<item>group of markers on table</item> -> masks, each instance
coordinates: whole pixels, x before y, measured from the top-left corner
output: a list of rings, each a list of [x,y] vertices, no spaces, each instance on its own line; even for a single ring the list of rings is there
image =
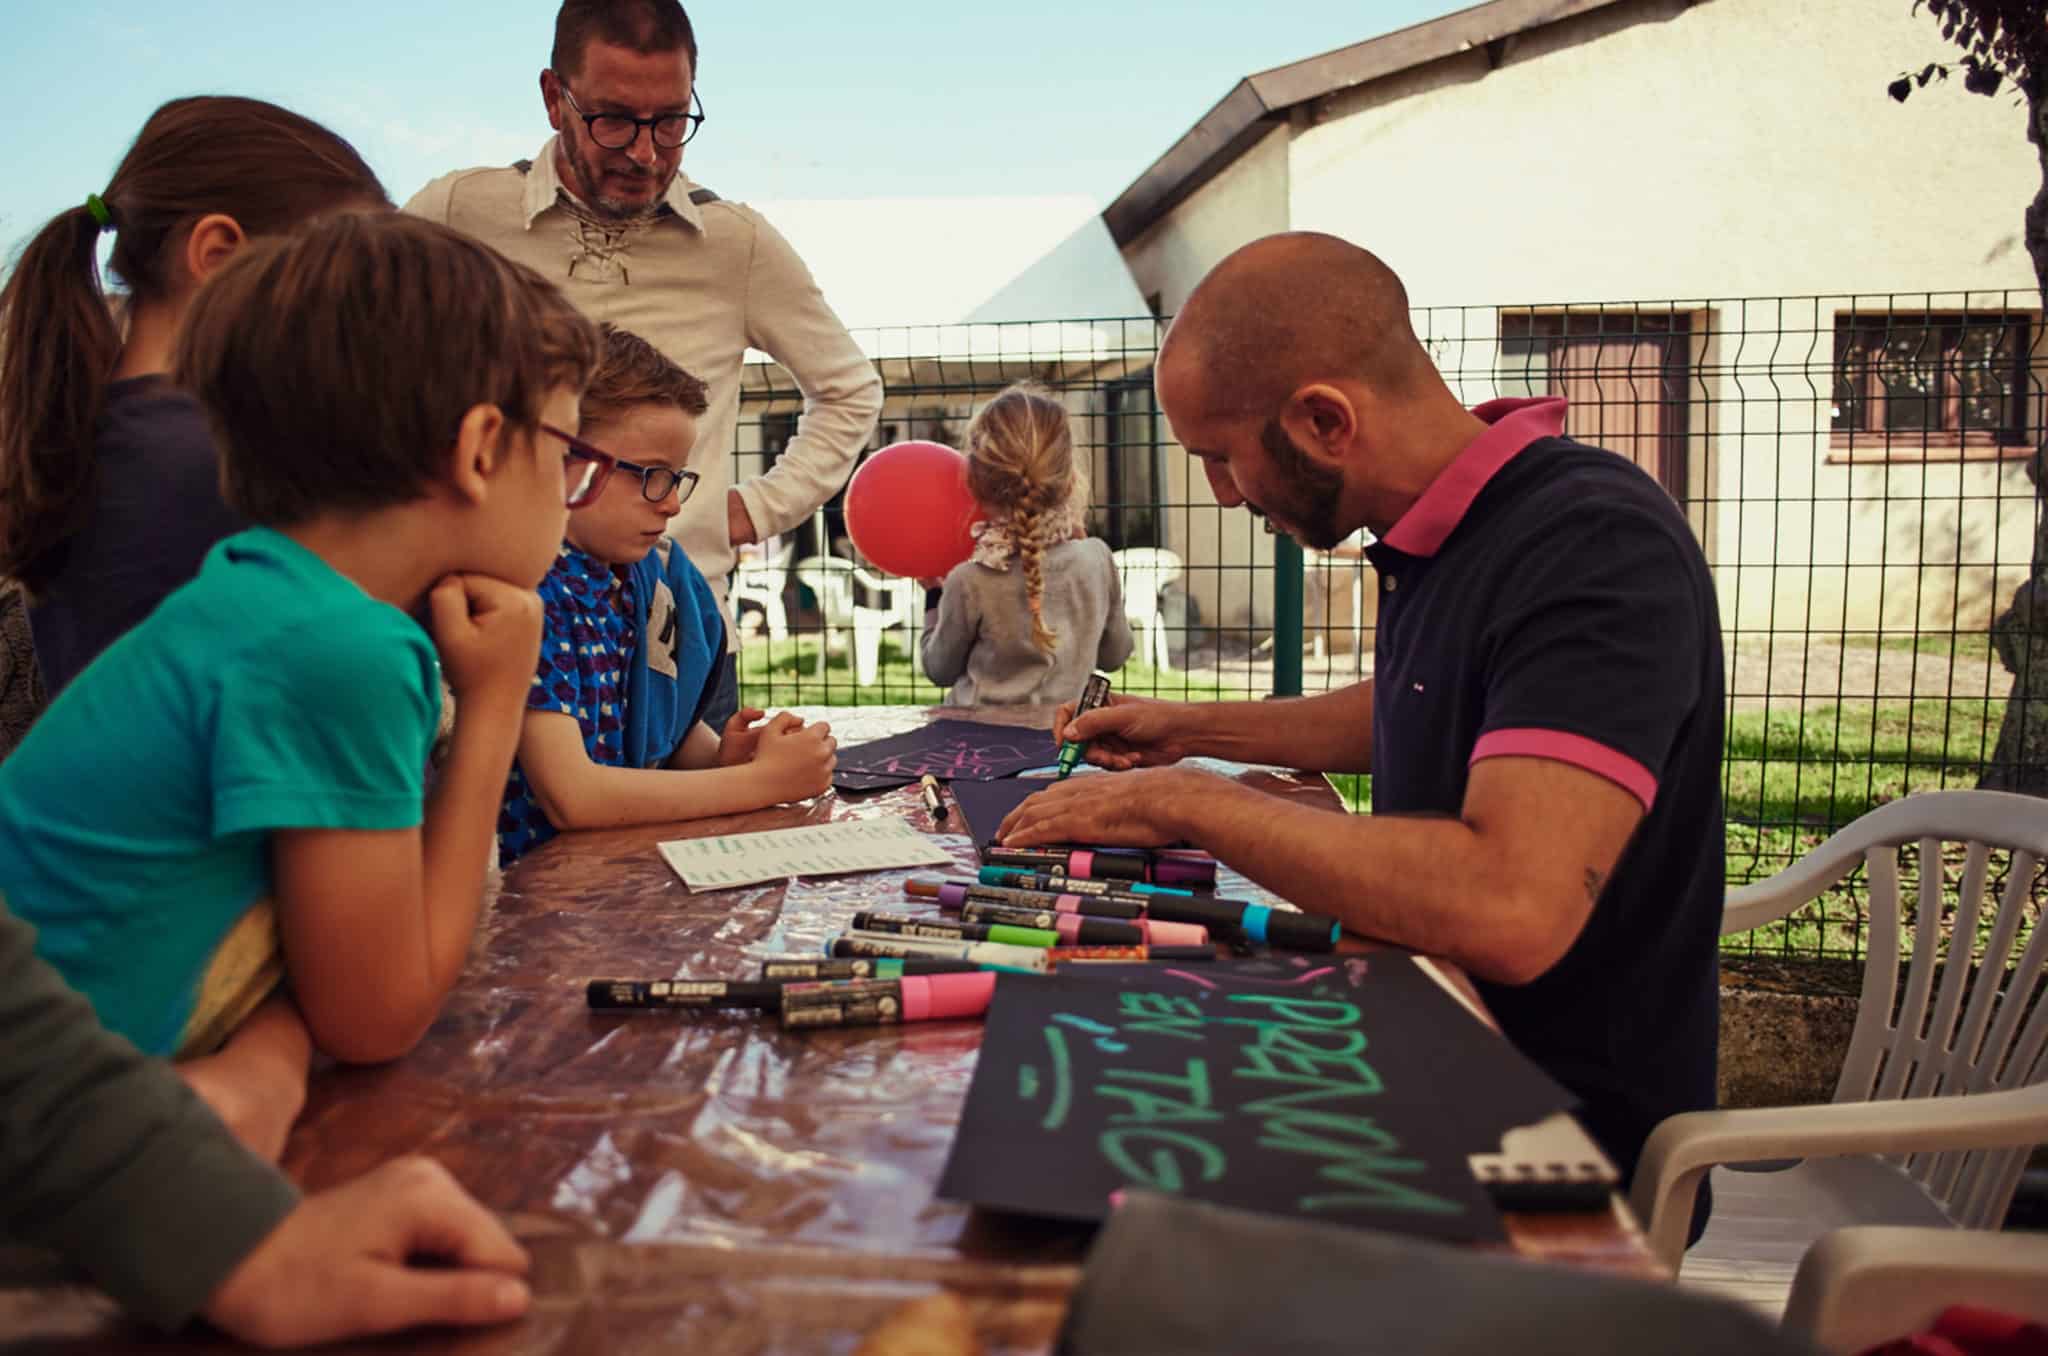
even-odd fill
[[[1338,937],[1335,920],[1213,895],[1216,861],[1204,852],[1181,849],[1007,849],[991,846],[976,881],[911,878],[905,894],[937,903],[939,917],[869,910],[854,914],[851,931],[828,937],[823,958],[781,957],[765,961],[759,980],[595,980],[587,986],[587,1002],[595,1009],[753,1009],[777,1012],[786,1028],[868,1025],[981,1016],[1000,972],[1042,975],[1066,966],[1099,963],[1202,963],[1217,959],[1216,942],[1248,941],[1311,951],[1330,951]]]
[[[1216,960],[1215,942],[1266,944],[1305,951],[1332,951],[1340,928],[1333,919],[1213,895],[1218,862],[1200,849],[1001,847],[985,847],[977,881],[908,880],[905,894],[938,902],[940,918],[866,910],[853,915],[853,930],[827,938],[823,959],[787,957],[766,961],[759,980],[592,980],[586,998],[591,1009],[751,1009],[779,1012],[784,1028],[836,1027],[978,1017],[986,1012],[998,973],[1046,974],[1060,966],[1097,963],[1198,963]],[[1076,716],[1108,702],[1110,680],[1099,672],[1090,678],[1076,707]],[[947,816],[936,777],[921,778],[925,805],[937,823]],[[1084,745],[1067,740],[1058,752],[1058,777],[1071,774]]]

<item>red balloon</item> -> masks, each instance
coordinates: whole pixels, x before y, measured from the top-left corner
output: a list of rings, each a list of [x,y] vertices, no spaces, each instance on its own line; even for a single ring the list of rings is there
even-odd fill
[[[910,578],[942,577],[972,554],[972,525],[985,516],[966,485],[967,458],[952,448],[929,441],[904,441],[885,447],[868,457],[852,477],[844,498],[844,520],[853,545],[878,568],[890,574]]]

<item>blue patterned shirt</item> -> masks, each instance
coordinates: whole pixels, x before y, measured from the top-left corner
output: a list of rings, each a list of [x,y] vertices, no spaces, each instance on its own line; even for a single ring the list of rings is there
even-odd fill
[[[625,695],[638,644],[630,567],[612,566],[565,542],[554,565],[538,587],[545,613],[537,671],[528,692],[527,709],[571,715],[577,720],[589,759],[598,765],[625,766]],[[508,866],[524,853],[556,836],[557,832],[538,803],[520,765],[514,761],[498,825],[500,864]]]

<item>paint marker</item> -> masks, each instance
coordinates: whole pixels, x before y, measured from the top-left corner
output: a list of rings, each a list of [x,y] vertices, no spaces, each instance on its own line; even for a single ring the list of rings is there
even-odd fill
[[[1029,871],[1014,867],[984,866],[979,869],[978,876],[981,883],[1020,889],[1082,894],[1148,904],[1157,897],[1169,896],[1194,897],[1194,890],[1130,881],[1103,881]]]
[[[774,1010],[781,1003],[783,984],[763,981],[726,981],[658,980],[654,981],[592,980],[586,986],[587,1005],[594,1010],[621,1010],[674,1008]]]
[[[997,976],[991,973],[904,977],[900,979],[791,984],[784,988],[780,1019],[785,1029],[888,1024],[983,1017],[990,1003]]]
[[[1000,924],[1056,931],[1060,939],[1057,945],[1126,945],[1131,944],[1206,945],[1210,942],[1206,928],[1198,925],[1145,919],[1133,920],[1111,920],[1092,918],[1077,912],[1046,909],[1034,910],[981,902],[968,902],[959,911],[963,923]]]
[[[890,934],[855,932],[830,936],[825,940],[824,955],[839,959],[886,958],[966,960],[981,968],[1026,973],[1044,973],[1049,967],[1049,948],[927,939]]]
[[[894,979],[909,976],[977,972],[981,967],[965,960],[884,958],[818,959],[792,957],[765,961],[762,967],[762,980],[767,981],[825,981],[867,979]]]
[[[940,784],[933,774],[928,773],[921,776],[920,781],[924,803],[934,823],[943,823],[947,817],[948,809],[941,794]]]
[[[1008,848],[991,845],[981,853],[984,863],[1079,878],[1127,883],[1141,881],[1180,887],[1213,887],[1216,871],[1215,861],[1164,857],[1155,862],[1142,853],[1112,849],[1085,849],[1058,847]]]
[[[1026,889],[1049,889],[1096,894],[1145,904],[1148,918],[1202,924],[1218,940],[1240,934],[1253,943],[1312,952],[1333,951],[1340,932],[1339,923],[1325,916],[1139,883],[1129,883],[1126,891],[1104,883],[1018,872],[1014,868],[982,867],[981,880]]]
[[[1170,946],[1057,947],[1050,953],[1055,968],[1071,964],[1106,963],[1208,963],[1218,960],[1214,947]]]
[[[1035,911],[985,903],[969,903],[962,908],[959,915],[964,925],[997,925],[1050,932],[1056,937],[1055,945],[1125,945],[1146,943],[1147,935],[1142,926],[1132,922],[1086,918],[1078,914],[1044,910]]]
[[[961,881],[945,881],[928,878],[911,878],[904,883],[905,894],[913,897],[936,900],[940,908],[954,912],[969,900],[1017,908],[1074,912],[1089,916],[1130,921],[1145,916],[1145,906],[1088,895],[1026,890]]]
[[[988,942],[1021,947],[1050,947],[1059,944],[1061,939],[1057,931],[999,924],[983,924],[872,911],[862,911],[854,914],[850,924],[855,931],[954,941]]]
[[[1107,703],[1111,693],[1111,679],[1098,671],[1090,675],[1074,711],[1075,719]],[[1065,779],[1070,775],[1084,754],[1086,747],[1085,741],[1067,740],[1060,748],[1056,765],[1058,778]]]

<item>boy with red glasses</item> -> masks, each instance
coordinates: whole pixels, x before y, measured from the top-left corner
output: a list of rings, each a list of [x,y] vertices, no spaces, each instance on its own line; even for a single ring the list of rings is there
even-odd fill
[[[506,865],[563,830],[679,820],[744,811],[819,794],[831,783],[836,744],[826,723],[808,725],[786,711],[760,726],[760,710],[741,710],[718,732],[702,721],[725,657],[726,633],[715,598],[701,572],[663,532],[695,488],[698,474],[684,466],[708,401],[705,386],[636,335],[603,325],[601,362],[583,399],[581,435],[546,428],[567,450],[572,514],[557,558],[540,587],[544,616],[542,641],[498,828],[500,862]]]

